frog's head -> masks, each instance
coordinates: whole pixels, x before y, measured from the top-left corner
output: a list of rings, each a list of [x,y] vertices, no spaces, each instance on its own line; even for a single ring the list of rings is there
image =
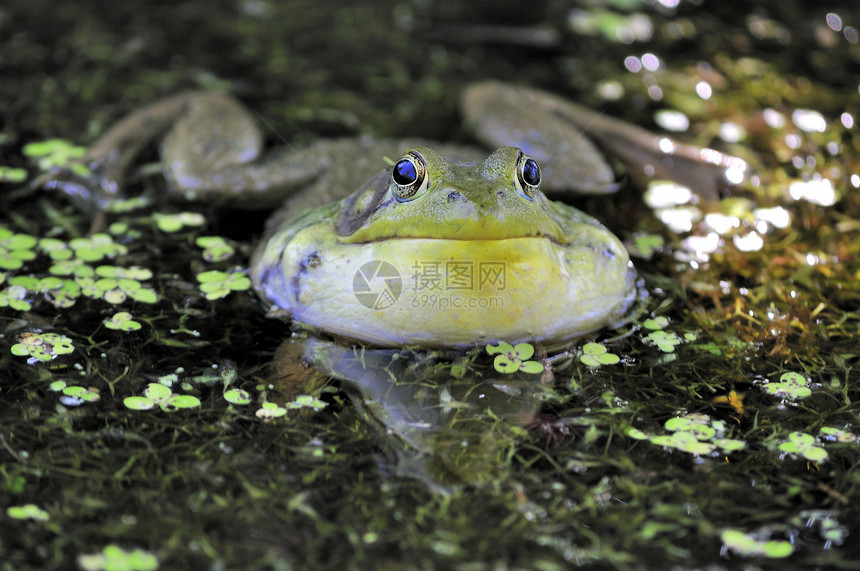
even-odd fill
[[[541,171],[536,161],[515,147],[501,147],[480,164],[450,162],[432,149],[420,147],[408,151],[389,171],[380,173],[344,201],[336,226],[341,243],[364,243],[391,239],[498,240],[513,238],[543,237],[560,244],[566,243],[565,233],[540,189]]]

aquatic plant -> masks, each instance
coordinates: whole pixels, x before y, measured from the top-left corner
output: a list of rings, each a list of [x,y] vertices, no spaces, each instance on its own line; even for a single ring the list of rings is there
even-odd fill
[[[195,241],[196,245],[203,248],[203,259],[209,262],[213,262],[224,261],[232,257],[235,252],[235,248],[228,244],[225,239],[219,236],[200,236]]]
[[[0,226],[0,269],[11,270],[15,270],[19,269],[23,266],[24,262],[32,260],[36,257],[36,252],[32,249],[37,245],[37,240],[35,237],[25,234],[16,233],[4,226]]]
[[[800,431],[796,431],[789,434],[787,440],[778,445],[779,451],[790,454],[794,456],[801,456],[807,460],[814,462],[822,462],[828,459],[828,452],[823,448],[816,445],[816,438],[809,434]]]
[[[86,155],[86,147],[76,145],[65,139],[50,139],[48,140],[28,143],[23,148],[23,154],[36,161],[38,168],[43,171],[49,171],[59,167],[64,167],[69,169],[78,176],[86,177],[90,175],[90,170],[84,165],[76,161]]]
[[[27,356],[30,363],[50,361],[61,355],[67,354],[74,351],[74,346],[71,339],[61,334],[53,333],[28,332],[19,335],[18,342],[11,347],[12,354],[19,356]]]
[[[582,353],[579,358],[582,363],[590,367],[596,368],[602,365],[610,365],[620,363],[620,357],[613,353],[609,352],[603,344],[591,342],[583,345],[581,349]]]
[[[255,413],[257,417],[267,421],[287,415],[287,409],[272,402],[264,402],[261,406]]]
[[[175,394],[169,387],[159,383],[149,383],[142,396],[134,396],[126,397],[123,402],[126,407],[133,410],[149,410],[157,406],[166,411],[174,411],[180,409],[200,407],[201,403],[197,397],[190,395]]]
[[[114,544],[110,544],[104,547],[101,552],[92,554],[82,554],[77,557],[77,565],[84,571],[153,571],[159,568],[158,558],[153,554],[142,549],[135,549],[128,551]]]
[[[103,322],[107,328],[127,332],[139,330],[141,328],[141,324],[133,319],[132,313],[122,311],[124,312],[116,312],[110,319],[105,319]]]
[[[36,521],[48,521],[50,517],[49,513],[34,504],[27,504],[19,506],[8,506],[5,513],[11,518],[16,519],[28,519]]]
[[[231,272],[226,272],[215,270],[206,271],[197,275],[197,279],[200,284],[200,289],[205,295],[206,299],[213,300],[225,297],[234,291],[241,291],[248,290],[251,286],[251,280],[245,275],[244,271],[238,269]]]
[[[233,388],[223,392],[223,397],[232,404],[239,405],[245,405],[250,404],[251,400],[249,393],[243,389]]]
[[[498,372],[508,374],[518,371],[535,374],[544,372],[544,367],[539,361],[528,361],[534,354],[534,347],[528,343],[520,343],[514,346],[506,342],[502,341],[495,345],[489,343],[486,347],[487,354],[496,355],[494,362],[494,367]]]
[[[723,543],[723,549],[727,550],[742,556],[761,556],[771,558],[784,558],[790,556],[794,551],[794,547],[789,541],[777,540],[763,540],[758,538],[753,534],[747,534],[742,531],[733,529],[726,529],[721,532],[720,537]]]
[[[763,390],[768,394],[782,398],[795,399],[801,399],[810,396],[812,392],[808,385],[807,379],[801,374],[794,372],[786,372],[781,375],[779,382],[770,382],[763,385]]]
[[[157,213],[153,215],[157,226],[162,232],[173,233],[180,231],[185,227],[193,227],[205,225],[205,219],[202,214],[193,212],[182,212],[173,214],[165,214]]]

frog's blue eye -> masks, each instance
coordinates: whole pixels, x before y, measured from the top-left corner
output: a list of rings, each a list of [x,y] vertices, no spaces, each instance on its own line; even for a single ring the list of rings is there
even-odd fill
[[[414,183],[418,176],[417,170],[413,161],[406,159],[402,159],[395,164],[392,172],[392,176],[395,183],[401,186],[407,186]]]
[[[426,172],[426,165],[422,156],[416,151],[411,151],[398,160],[392,169],[392,193],[397,200],[402,202],[413,199],[421,189],[425,186]]]
[[[541,173],[538,165],[533,159],[528,158],[523,165],[522,174],[523,181],[530,186],[538,186],[541,179]]]
[[[521,153],[518,158],[517,165],[517,191],[528,199],[532,199],[537,194],[541,180],[541,171],[537,162],[528,155]]]

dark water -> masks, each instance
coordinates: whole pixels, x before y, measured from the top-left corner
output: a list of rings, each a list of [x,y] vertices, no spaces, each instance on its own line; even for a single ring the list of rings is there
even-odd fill
[[[153,304],[125,281],[121,304],[106,301],[119,284],[76,295],[66,308],[55,286],[12,281],[23,276],[48,277],[54,264],[48,250],[0,232],[2,263],[0,326],[0,565],[4,569],[104,568],[108,558],[143,569],[155,559],[165,569],[414,568],[485,569],[767,567],[858,568],[860,459],[857,354],[860,154],[856,123],[860,112],[860,13],[853,4],[680,2],[677,6],[631,2],[364,3],[346,8],[337,2],[99,3],[10,2],[0,8],[0,164],[39,173],[23,146],[58,136],[84,145],[134,106],[189,87],[228,88],[270,124],[269,143],[361,134],[467,140],[455,107],[461,86],[490,77],[540,87],[658,132],[675,123],[657,111],[681,111],[690,124],[677,139],[741,156],[755,174],[718,203],[659,208],[642,196],[649,182],[630,171],[618,196],[574,199],[642,255],[647,243],[663,243],[653,255],[634,258],[648,294],[644,316],[634,325],[593,337],[621,362],[589,368],[577,347],[554,361],[553,377],[530,392],[504,384],[483,349],[462,357],[406,354],[409,364],[373,365],[448,411],[476,396],[467,383],[478,378],[519,403],[504,414],[466,407],[442,414],[440,437],[417,436],[407,408],[405,425],[344,383],[329,380],[301,364],[302,346],[290,346],[274,370],[268,364],[287,331],[283,323],[266,319],[252,291],[240,291],[209,301],[200,289],[196,274],[245,268],[261,223],[259,215],[164,203],[110,216],[113,257],[83,265],[147,268],[135,278],[159,297]],[[0,188],[0,224],[12,232],[69,243],[89,230],[90,215],[53,193],[26,194],[26,184],[4,182]],[[125,403],[158,381],[199,406],[132,411]],[[25,353],[45,333],[65,335],[74,351],[28,365]],[[154,214],[199,211],[206,221],[171,233],[159,228]],[[205,260],[195,238],[222,235],[237,251],[225,261]],[[157,193],[165,181],[151,165],[132,176],[132,193]],[[141,329],[124,333],[104,325],[119,311],[131,312]],[[264,420],[263,402],[286,409],[286,415]],[[246,391],[250,404],[235,404],[235,388]],[[20,513],[30,503],[42,511]]]

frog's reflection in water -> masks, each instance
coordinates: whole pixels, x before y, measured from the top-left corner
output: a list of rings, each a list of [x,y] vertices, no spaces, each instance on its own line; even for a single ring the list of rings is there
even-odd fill
[[[487,485],[504,479],[517,443],[521,441],[523,421],[533,418],[541,403],[542,387],[539,376],[520,372],[508,375],[497,373],[493,368],[476,366],[474,362],[481,355],[476,351],[470,356],[450,358],[437,353],[396,350],[356,349],[312,339],[306,342],[305,358],[321,372],[345,381],[355,404],[364,412],[369,421],[379,426],[394,462],[381,467],[401,476],[418,478],[439,491],[448,491],[459,485]]]

